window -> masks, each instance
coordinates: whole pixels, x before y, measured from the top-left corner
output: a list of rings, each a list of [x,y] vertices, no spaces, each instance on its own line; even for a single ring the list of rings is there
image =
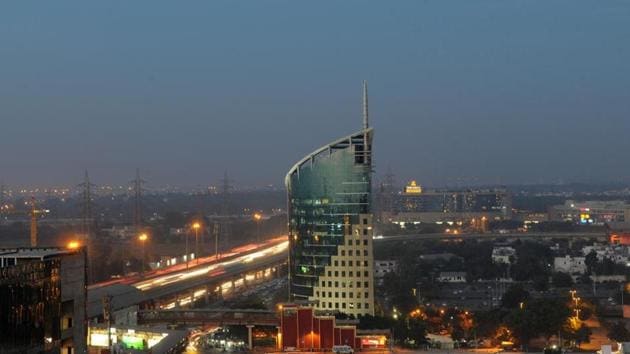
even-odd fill
[[[351,246],[352,244],[352,240],[348,240],[347,244],[349,245],[347,246]]]
[[[365,277],[369,277],[369,272],[368,271],[364,271],[364,275]]]
[[[345,250],[341,250],[341,256],[345,256]]]
[[[364,287],[367,288],[369,287],[369,284],[366,280],[364,283]]]
[[[363,219],[363,224],[366,225],[368,224],[368,219],[366,218]]]
[[[365,303],[365,309],[369,309],[369,303]]]
[[[330,271],[328,271],[328,276],[331,277],[332,276],[332,272]]]
[[[356,239],[358,240],[355,240],[355,245],[358,245],[356,246],[360,245],[360,240]]]
[[[367,292],[364,293],[364,297],[365,299],[369,298],[369,293]]]
[[[328,292],[328,297],[331,298],[332,298],[332,292]]]
[[[351,250],[347,251],[349,252],[349,256],[353,256],[353,251]],[[351,242],[350,240],[349,243]]]
[[[359,291],[357,294],[357,299],[360,299],[361,298],[361,294]]]
[[[346,303],[344,303],[346,302],[342,303],[342,308],[345,309],[346,307]]]
[[[334,276],[337,277],[338,277],[338,271],[334,271]]]
[[[342,260],[341,262],[341,266],[344,267],[345,267],[345,261]]]
[[[342,271],[341,274],[342,277],[345,277],[345,271]]]
[[[338,309],[339,307],[339,303],[335,303],[335,308]]]
[[[354,293],[352,292],[351,292],[347,295],[349,295],[349,298],[353,298],[354,297]]]
[[[321,304],[322,308],[326,308],[326,303],[324,302]]]
[[[339,285],[338,281],[335,281],[335,287],[338,288],[339,286]]]
[[[353,271],[349,271],[349,277],[353,277]]]
[[[364,250],[363,254],[364,256],[368,256],[368,250]]]
[[[335,267],[338,266],[338,261],[336,260],[335,259],[334,264]]]
[[[366,239],[365,240],[364,238],[363,243],[366,247],[368,244],[368,240]]]
[[[361,287],[361,282],[359,281],[356,282],[356,287],[359,288]]]
[[[328,281],[328,287],[332,287],[332,281]]]
[[[343,292],[341,294],[343,299],[344,298],[345,299],[346,298],[346,294],[347,293]]]
[[[369,265],[368,261],[364,261],[364,266],[366,267],[370,266]]]
[[[319,291],[316,291],[316,296],[319,297]]]
[[[357,303],[357,309],[361,309],[361,303]]]
[[[334,295],[335,298],[339,298],[339,293],[337,292],[335,292]]]
[[[353,261],[349,260],[351,261],[348,261],[350,267],[354,266],[353,265]]]
[[[321,281],[321,287],[325,287],[325,281]]]
[[[368,230],[367,229],[363,229],[363,235],[368,235]]]

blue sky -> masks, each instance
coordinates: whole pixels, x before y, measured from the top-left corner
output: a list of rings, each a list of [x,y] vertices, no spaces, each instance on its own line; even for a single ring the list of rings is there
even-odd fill
[[[3,2],[0,7],[0,177],[10,185],[68,185],[80,180],[86,167],[97,184],[130,181],[137,166],[153,184],[199,185],[216,183],[227,169],[239,185],[281,184],[285,171],[297,160],[322,144],[358,129],[361,123],[361,79],[369,80],[371,120],[375,128],[376,172],[382,175],[389,165],[400,180],[414,178],[426,185],[444,185],[478,183],[527,183],[581,180],[629,180],[630,119],[630,1],[415,1],[388,2],[366,1],[307,2],[289,1],[105,1]]]

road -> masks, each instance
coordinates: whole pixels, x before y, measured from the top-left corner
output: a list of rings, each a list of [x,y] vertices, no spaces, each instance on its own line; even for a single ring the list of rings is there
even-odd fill
[[[402,241],[425,240],[453,240],[476,239],[496,239],[501,238],[506,239],[510,238],[531,239],[542,239],[561,238],[568,239],[591,238],[605,238],[608,236],[603,232],[552,232],[548,233],[536,232],[518,232],[516,233],[483,233],[459,234],[457,235],[441,233],[421,234],[397,235],[391,235],[387,236],[379,235],[374,237],[374,242]]]
[[[226,259],[219,259],[217,262],[212,256],[213,262],[201,262],[198,264],[193,263],[194,267],[185,268],[185,265],[181,266],[176,270],[162,275],[158,274],[148,279],[144,279],[131,284],[135,287],[143,291],[147,291],[157,287],[161,287],[180,282],[186,281],[190,279],[202,276],[207,276],[219,275],[225,273],[226,269],[233,265],[246,265],[253,262],[254,260],[266,258],[287,252],[288,246],[288,242],[285,237],[283,241],[277,242],[277,239],[265,243],[252,249],[247,248],[248,251],[242,254],[238,252],[233,252],[233,256]]]

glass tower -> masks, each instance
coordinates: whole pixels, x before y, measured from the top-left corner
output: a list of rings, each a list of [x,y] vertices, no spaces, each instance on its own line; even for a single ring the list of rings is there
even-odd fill
[[[364,129],[326,145],[309,154],[291,168],[285,179],[288,195],[288,206],[290,253],[290,293],[293,301],[310,301],[317,309],[327,312],[342,312],[354,314],[373,314],[373,276],[371,192],[372,150],[373,130],[368,127],[365,118]]]

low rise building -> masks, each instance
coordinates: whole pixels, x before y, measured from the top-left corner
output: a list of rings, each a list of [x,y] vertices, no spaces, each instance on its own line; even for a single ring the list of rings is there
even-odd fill
[[[466,282],[466,273],[464,272],[440,272],[438,277],[437,280],[438,282],[451,283],[462,283]]]
[[[566,273],[571,274],[582,274],[586,273],[587,267],[585,261],[585,257],[572,257],[568,255],[563,257],[554,257],[554,271]]]
[[[507,246],[503,246],[499,247],[494,247],[492,251],[492,255],[491,256],[493,263],[502,264],[510,264],[516,260],[516,252],[514,248]]]
[[[630,221],[630,205],[623,200],[603,201],[589,201],[577,202],[572,200],[568,200],[562,205],[551,206],[548,211],[550,221],[569,221],[581,224],[603,225],[609,223],[622,222],[626,222]]]
[[[398,268],[398,262],[395,260],[380,260],[375,262],[375,273],[374,271],[375,279],[381,284],[383,279],[386,274],[396,272]]]

